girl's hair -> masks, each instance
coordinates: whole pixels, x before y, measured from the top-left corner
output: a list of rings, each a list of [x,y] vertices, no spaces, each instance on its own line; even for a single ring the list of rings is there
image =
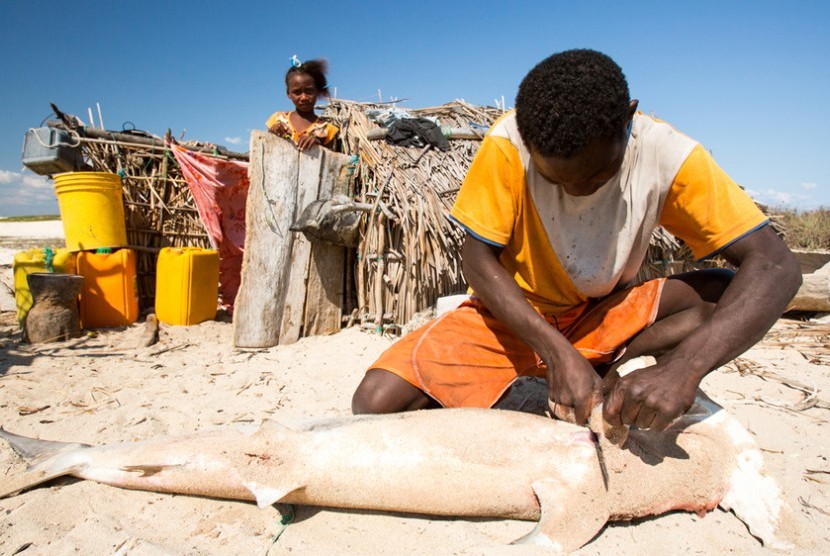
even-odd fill
[[[315,86],[320,92],[321,96],[328,96],[329,92],[328,89],[327,80],[325,75],[328,69],[326,60],[320,59],[313,59],[290,67],[286,73],[285,78],[286,87],[288,85],[288,81],[291,75],[296,74],[305,74],[311,76],[314,82]]]

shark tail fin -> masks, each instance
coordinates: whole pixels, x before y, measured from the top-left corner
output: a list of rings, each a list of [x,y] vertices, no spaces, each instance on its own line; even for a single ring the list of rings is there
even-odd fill
[[[21,475],[5,477],[0,478],[0,499],[15,496],[23,491],[41,484],[57,477],[68,475],[72,475],[79,470],[76,466],[72,466],[61,469],[39,469],[31,471],[26,471]]]
[[[76,474],[82,466],[70,458],[63,458],[57,457],[69,451],[74,451],[80,448],[88,448],[88,445],[83,444],[41,440],[11,433],[0,427],[0,438],[6,440],[14,450],[30,464],[28,468],[23,474],[5,477],[0,477],[0,499],[12,496],[30,488],[61,476]]]

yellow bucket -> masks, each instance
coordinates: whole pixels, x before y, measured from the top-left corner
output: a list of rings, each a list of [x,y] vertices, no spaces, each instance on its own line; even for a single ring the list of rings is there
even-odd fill
[[[127,245],[121,178],[116,174],[101,172],[72,172],[54,175],[55,189],[58,200],[67,249],[74,251],[113,247],[122,247]]]

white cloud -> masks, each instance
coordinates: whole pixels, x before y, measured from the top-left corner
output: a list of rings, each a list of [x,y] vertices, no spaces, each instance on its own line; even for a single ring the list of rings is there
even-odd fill
[[[27,172],[21,173],[0,169],[0,198],[2,202],[0,206],[0,215],[28,215],[52,213],[57,213],[57,199],[51,182],[48,178]]]
[[[761,203],[771,205],[788,205],[792,204],[794,200],[794,196],[790,193],[771,189],[767,189],[762,191],[748,189],[747,191],[752,198]]]
[[[806,190],[812,190],[817,188],[817,184],[813,182],[805,182],[801,184],[801,187]]]
[[[0,184],[8,184],[13,182],[19,179],[20,174],[4,170],[0,170]]]
[[[801,210],[811,210],[823,206],[827,206],[827,202],[815,197],[812,187],[804,187],[802,183],[802,188],[808,190],[804,192],[791,192],[775,190],[770,188],[765,190],[755,190],[747,189],[747,191],[753,199],[762,204],[783,208]],[[817,185],[815,189],[819,189]]]
[[[51,181],[44,176],[25,174],[21,174],[21,181],[24,186],[36,189],[48,189],[51,193],[53,190],[53,185]]]
[[[765,197],[772,199],[778,203],[784,204],[788,204],[793,201],[794,197],[791,193],[769,189],[763,192]]]
[[[224,138],[225,142],[226,142],[230,144],[237,145],[242,143],[242,138],[240,137],[226,137]]]

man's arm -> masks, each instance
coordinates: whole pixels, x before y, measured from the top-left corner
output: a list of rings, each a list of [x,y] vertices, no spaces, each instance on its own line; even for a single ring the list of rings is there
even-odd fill
[[[465,239],[462,256],[464,274],[469,284],[488,309],[498,320],[510,328],[540,356],[547,366],[547,375],[550,399],[565,406],[574,408],[576,423],[583,424],[587,421],[594,402],[599,398],[600,378],[585,358],[552,326],[528,303],[514,279],[497,260],[502,248],[485,243],[468,233]]]
[[[736,274],[716,305],[711,317],[671,350],[659,357],[656,365],[621,378],[606,398],[604,409],[606,420],[613,425],[636,423],[640,412],[655,413],[650,429],[663,430],[692,405],[697,387],[706,374],[736,357],[758,342],[781,315],[801,284],[801,275],[799,265],[788,248],[768,225],[729,245],[721,254],[738,269]]]

